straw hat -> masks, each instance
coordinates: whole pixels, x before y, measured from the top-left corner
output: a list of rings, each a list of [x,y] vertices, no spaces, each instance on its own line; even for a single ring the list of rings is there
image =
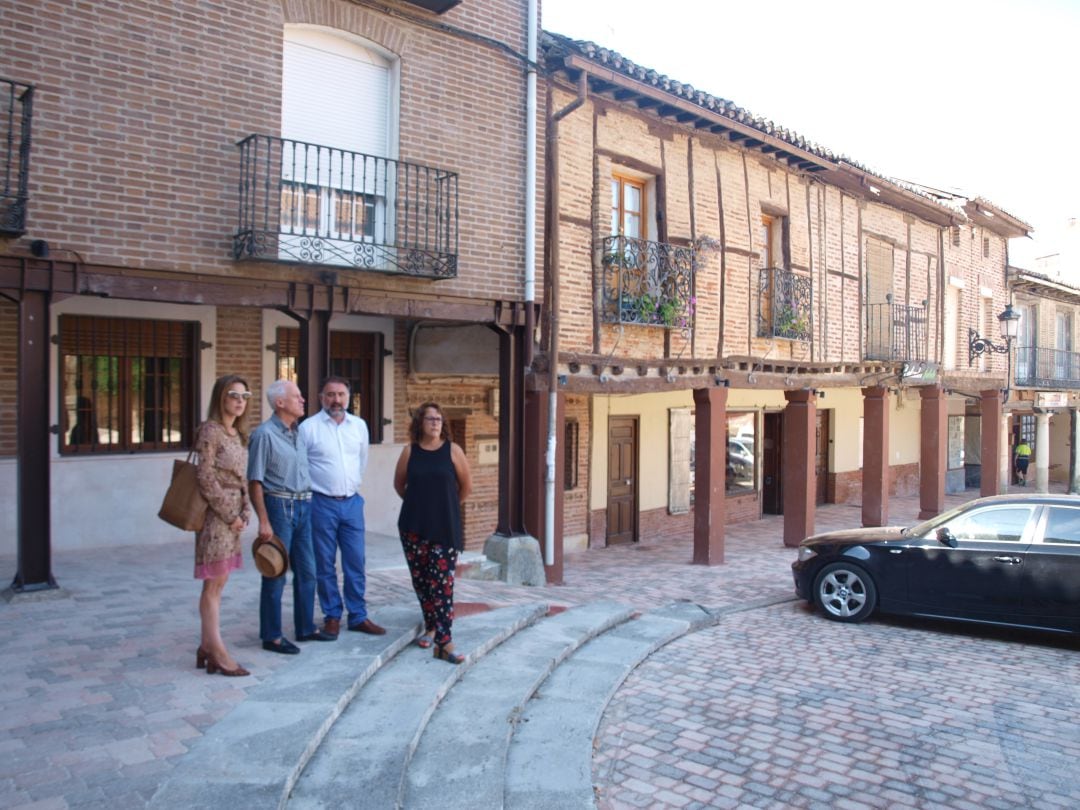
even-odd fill
[[[281,539],[275,535],[267,539],[256,538],[252,546],[252,550],[255,566],[264,577],[275,578],[282,576],[287,572],[289,564],[287,551]]]

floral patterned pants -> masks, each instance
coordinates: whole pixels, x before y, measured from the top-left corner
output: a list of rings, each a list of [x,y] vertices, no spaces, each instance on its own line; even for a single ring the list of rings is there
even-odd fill
[[[416,534],[401,532],[401,540],[415,591],[423,614],[426,632],[434,632],[434,643],[440,645],[450,644],[453,615],[453,599],[454,573],[458,552],[423,540]]]

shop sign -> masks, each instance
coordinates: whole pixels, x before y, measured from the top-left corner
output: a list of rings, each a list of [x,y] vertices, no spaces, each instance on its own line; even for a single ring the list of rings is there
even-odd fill
[[[1068,404],[1068,398],[1066,392],[1036,392],[1034,406],[1041,409],[1050,408],[1065,408]]]

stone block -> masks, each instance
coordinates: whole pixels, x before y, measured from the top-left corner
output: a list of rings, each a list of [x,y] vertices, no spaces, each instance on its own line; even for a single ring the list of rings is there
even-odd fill
[[[497,562],[501,565],[501,579],[509,584],[533,586],[545,585],[545,574],[539,542],[533,537],[526,535],[510,536],[492,535],[485,542],[483,553],[490,560]]]

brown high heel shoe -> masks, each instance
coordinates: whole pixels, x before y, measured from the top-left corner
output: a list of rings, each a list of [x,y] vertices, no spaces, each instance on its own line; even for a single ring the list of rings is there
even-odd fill
[[[465,659],[463,655],[458,654],[446,648],[449,645],[442,645],[435,643],[434,648],[433,657],[442,660],[446,661],[452,664],[459,665],[463,663]]]
[[[196,667],[199,669],[206,669],[207,661],[209,655],[205,649],[201,645],[197,648],[196,657]]]
[[[219,674],[230,677],[237,677],[250,675],[249,671],[238,665],[233,669],[230,670],[223,667],[207,652],[206,663],[206,670],[207,674]]]

